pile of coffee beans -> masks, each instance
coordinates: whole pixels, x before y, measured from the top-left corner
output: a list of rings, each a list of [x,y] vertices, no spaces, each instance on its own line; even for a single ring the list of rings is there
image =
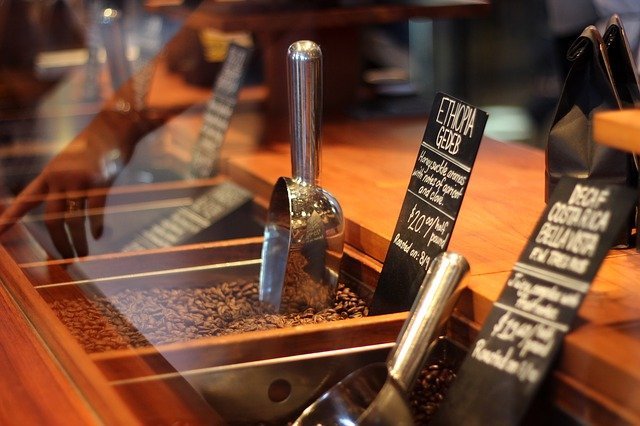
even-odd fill
[[[56,314],[88,352],[99,352],[108,350],[164,344],[222,335],[289,327],[300,325],[368,316],[368,309],[364,300],[343,283],[339,283],[332,308],[317,311],[313,307],[300,312],[278,314],[258,300],[258,282],[223,282],[210,287],[188,288],[156,288],[145,290],[124,290],[108,297],[92,296],[81,298],[56,300],[50,304]]]
[[[426,425],[432,419],[444,398],[449,387],[456,377],[456,374],[450,363],[443,359],[425,367],[422,371],[415,385],[409,398],[416,425]]]
[[[145,290],[124,290],[108,297],[100,296],[88,296],[84,298],[54,300],[50,305],[63,323],[88,352],[93,353],[126,348],[181,342],[206,337],[280,328],[368,316],[368,308],[365,301],[343,283],[339,283],[332,308],[320,310],[309,308],[301,312],[278,314],[258,300],[258,282],[235,281],[207,287],[191,288],[156,288]],[[434,415],[456,375],[449,362],[443,359],[425,367],[421,373],[410,396],[410,401],[417,425],[426,425]]]
[[[50,305],[61,321],[88,352],[99,352],[130,347],[137,347],[147,345],[146,341],[114,307],[107,303],[99,303],[83,298],[55,300]]]

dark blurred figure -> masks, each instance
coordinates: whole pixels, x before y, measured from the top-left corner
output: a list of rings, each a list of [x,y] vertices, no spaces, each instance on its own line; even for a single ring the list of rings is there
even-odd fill
[[[138,143],[142,138],[188,106],[179,104],[160,114],[146,105],[146,92],[149,88],[140,83],[148,80],[160,66],[180,76],[185,83],[211,86],[228,49],[229,39],[214,44],[215,35],[197,34],[187,26],[183,26],[164,47],[164,39],[159,41],[160,52],[148,59],[138,71],[121,75],[118,84],[112,85],[113,95],[104,101],[100,110],[84,129],[75,136],[14,199],[9,206],[0,206],[0,234],[9,228],[25,214],[40,204],[44,204],[44,223],[58,252],[64,257],[84,256],[88,254],[86,223],[95,240],[103,233],[103,212],[107,198],[106,191],[97,191],[98,195],[88,195],[91,189],[108,189],[130,160]],[[39,51],[82,47],[85,41],[78,29],[76,18],[64,0],[46,1],[0,0],[0,103],[10,107],[32,106],[56,81],[41,81],[36,72],[36,58]],[[141,2],[105,0],[97,3],[87,3],[85,9],[91,14],[93,10],[103,13],[83,20],[90,26],[95,18],[98,25],[105,23],[99,18],[118,16],[122,10],[132,7],[139,11]],[[127,62],[125,43],[127,30],[123,24],[113,34],[119,43],[110,45],[103,31],[101,36],[108,63],[110,54],[116,54],[119,61]],[[207,59],[216,55],[210,68],[205,67]],[[135,21],[131,32],[139,30],[140,21]],[[7,186],[0,186],[1,193]]]
[[[640,46],[640,0],[546,0],[549,26],[555,40],[556,54],[563,82],[571,65],[566,56],[570,46],[587,25],[597,25],[602,33],[603,26],[612,14],[618,14],[622,20],[636,61],[638,60],[638,50]]]

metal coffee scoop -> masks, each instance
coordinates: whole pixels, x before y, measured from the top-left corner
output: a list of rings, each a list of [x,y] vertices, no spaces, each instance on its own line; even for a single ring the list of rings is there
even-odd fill
[[[276,183],[271,197],[264,234],[259,294],[261,301],[271,304],[275,309],[283,311],[300,311],[310,307],[321,309],[331,305],[337,284],[339,269],[343,251],[344,222],[341,208],[335,198],[319,186],[321,109],[322,105],[322,54],[318,45],[310,41],[297,41],[288,48],[287,64],[289,87],[289,105],[293,178],[280,177]]]
[[[459,293],[454,291],[469,270],[469,265],[463,256],[450,252],[444,252],[435,258],[420,288],[419,292],[397,340],[388,357],[386,363],[375,363],[357,370],[338,383],[304,411],[294,424],[299,426],[316,425],[415,425],[412,416],[407,398],[435,342],[436,335],[448,318]]]

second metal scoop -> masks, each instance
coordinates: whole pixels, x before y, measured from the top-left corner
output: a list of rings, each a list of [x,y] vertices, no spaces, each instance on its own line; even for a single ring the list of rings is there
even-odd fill
[[[467,261],[460,255],[446,251],[435,258],[421,286],[408,318],[404,324],[394,347],[388,357],[386,363],[371,364],[352,373],[333,387],[304,411],[294,424],[299,426],[340,425],[390,425],[397,426],[414,424],[407,398],[428,356],[436,333],[447,319],[456,299],[452,294],[469,269]]]
[[[344,222],[341,209],[335,198],[318,185],[320,162],[320,136],[322,97],[322,54],[318,45],[310,41],[297,41],[289,47],[287,61],[289,88],[290,127],[292,140],[292,166],[293,178],[281,177],[277,182],[272,193],[264,235],[260,276],[260,300],[273,306],[276,310],[289,311],[300,311],[310,307],[320,309],[328,307],[332,302],[337,282],[343,250]]]

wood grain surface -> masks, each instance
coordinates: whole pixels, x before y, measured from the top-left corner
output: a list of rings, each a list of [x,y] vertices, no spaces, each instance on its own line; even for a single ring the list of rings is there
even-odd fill
[[[25,339],[31,339],[32,345],[36,345],[33,331],[24,329],[26,319],[15,314],[17,306],[28,315],[28,321],[36,328],[41,339],[39,349],[40,353],[47,353],[49,366],[57,373],[38,376],[36,366],[23,365],[24,380],[29,386],[29,392],[39,396],[63,376],[66,380],[66,393],[60,393],[61,400],[69,397],[69,389],[73,388],[82,394],[90,407],[94,410],[99,421],[114,424],[136,424],[136,419],[123,401],[102,378],[98,369],[85,355],[83,350],[32,286],[18,266],[9,262],[0,262],[0,274],[4,285],[9,288],[16,301],[12,306],[13,312],[1,310],[3,321],[6,313],[7,321],[22,321]],[[34,404],[40,410],[55,412],[59,408],[45,397]],[[11,373],[3,374],[0,389],[4,392],[11,391],[11,386],[5,380],[11,380]],[[25,348],[24,343],[20,354],[14,354],[14,362],[28,355],[30,348]],[[5,347],[10,348],[12,340],[1,339],[2,353],[11,353]],[[66,415],[71,417],[80,416],[87,418],[80,413],[60,413],[61,419]],[[0,259],[9,259],[7,252],[0,246]],[[9,410],[4,418],[8,422],[13,422],[13,413]]]
[[[99,424],[98,419],[75,387],[69,382],[67,377],[59,370],[58,366],[27,324],[4,287],[0,286],[0,311],[2,315],[2,327],[0,327],[0,366],[2,384],[0,388],[0,418],[3,424],[28,425],[33,424],[67,425],[72,424]]]
[[[593,124],[593,137],[596,142],[627,151],[640,154],[640,110],[636,109],[629,109],[629,110],[601,112],[594,115]]]

